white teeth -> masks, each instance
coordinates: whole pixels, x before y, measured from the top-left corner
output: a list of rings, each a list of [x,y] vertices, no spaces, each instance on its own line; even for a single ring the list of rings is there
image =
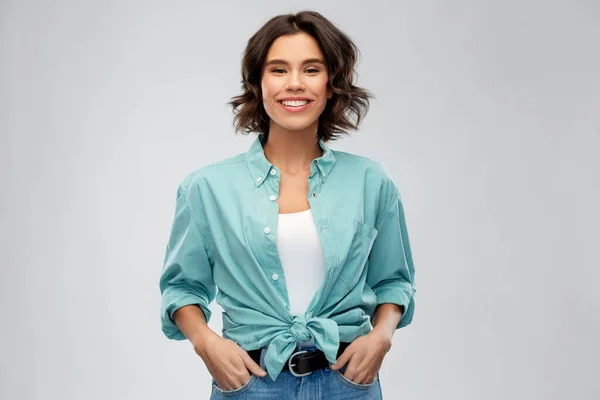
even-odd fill
[[[281,102],[283,103],[282,104],[286,106],[297,107],[303,106],[307,104],[308,102],[307,100],[297,101],[289,101],[285,100]]]

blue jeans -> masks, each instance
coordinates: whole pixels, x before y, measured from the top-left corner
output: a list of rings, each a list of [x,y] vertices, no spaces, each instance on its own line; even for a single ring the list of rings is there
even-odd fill
[[[212,391],[211,400],[232,397],[239,399],[261,400],[268,399],[278,400],[297,399],[301,400],[326,399],[338,399],[349,400],[353,399],[376,400],[382,400],[382,393],[378,372],[374,382],[369,384],[358,384],[347,379],[343,375],[347,364],[337,372],[328,367],[314,371],[310,375],[299,377],[292,375],[289,371],[283,370],[274,383],[269,376],[259,377],[250,372],[250,378],[242,387],[232,390],[224,390],[220,389],[213,378],[212,383]],[[264,357],[267,350],[263,348],[261,352],[260,365],[264,370]],[[311,346],[296,349],[312,351],[317,347]]]

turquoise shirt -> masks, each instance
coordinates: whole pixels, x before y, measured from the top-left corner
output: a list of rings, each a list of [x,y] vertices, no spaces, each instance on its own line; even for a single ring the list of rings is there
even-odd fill
[[[223,337],[231,339],[247,351],[268,346],[265,363],[268,374],[275,381],[287,360],[293,353],[297,343],[313,338],[316,346],[323,351],[330,363],[335,363],[339,342],[349,342],[369,332],[376,305],[391,302],[405,308],[397,329],[410,324],[414,314],[415,275],[402,201],[398,188],[382,164],[365,157],[330,149],[323,141],[318,141],[324,154],[312,161],[308,183],[308,200],[322,246],[325,262],[325,277],[304,314],[291,315],[286,286],[298,283],[287,281],[277,252],[276,238],[279,210],[277,199],[280,182],[280,170],[266,159],[263,149],[263,136],[259,134],[247,152],[203,167],[187,175],[178,187],[175,212],[159,284],[162,297],[161,312],[162,330],[168,338],[176,340],[187,339],[172,320],[173,313],[182,306],[196,304],[201,308],[208,322],[211,316],[209,305],[215,298],[223,310]]]

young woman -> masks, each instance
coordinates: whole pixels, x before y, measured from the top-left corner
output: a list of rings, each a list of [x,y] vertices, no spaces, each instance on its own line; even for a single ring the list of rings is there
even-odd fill
[[[380,399],[382,395],[378,371],[391,346],[394,331],[411,323],[414,310],[414,270],[401,197],[387,170],[379,163],[365,157],[330,149],[325,143],[357,127],[369,107],[369,93],[353,84],[357,50],[352,40],[317,12],[308,11],[271,18],[248,42],[242,64],[242,94],[232,99],[237,131],[259,134],[247,152],[203,167],[187,175],[178,187],[175,214],[160,280],[162,329],[168,339],[189,340],[213,377],[212,399],[227,396],[254,399],[323,398],[353,398]],[[206,325],[212,315],[208,306],[215,298],[224,310],[222,338]]]

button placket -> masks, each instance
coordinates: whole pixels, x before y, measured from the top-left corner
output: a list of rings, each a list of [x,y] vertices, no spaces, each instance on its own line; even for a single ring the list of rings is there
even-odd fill
[[[266,272],[271,274],[265,276],[270,277],[271,284],[276,288],[278,293],[284,298],[286,289],[285,285],[279,284],[279,280],[283,278],[283,271],[280,266],[281,262],[276,245],[276,227],[278,223],[279,211],[279,206],[276,200],[278,200],[280,179],[275,168],[271,167],[265,180],[265,189],[264,198],[268,198],[268,202],[264,201],[267,208],[265,225],[263,229],[265,242],[269,261],[266,265],[273,265]]]

